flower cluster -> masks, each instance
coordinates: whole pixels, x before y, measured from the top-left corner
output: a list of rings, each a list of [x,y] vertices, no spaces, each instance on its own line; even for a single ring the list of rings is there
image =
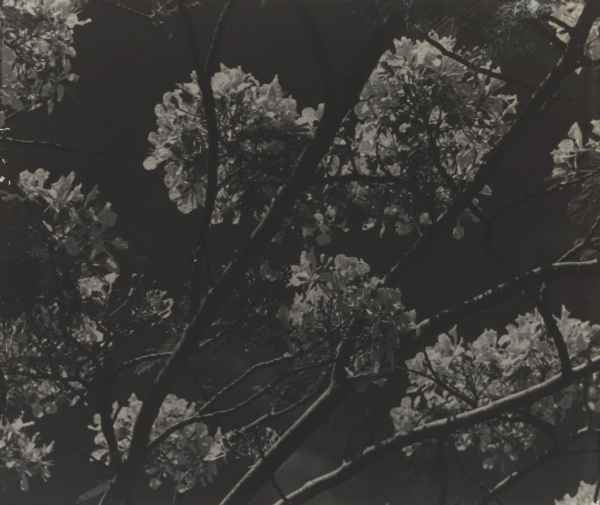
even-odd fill
[[[593,483],[588,483],[581,481],[580,485],[576,494],[572,496],[567,493],[562,500],[555,500],[555,505],[594,505],[598,502],[593,501],[595,490],[596,485]]]
[[[216,463],[208,458],[215,441],[209,434],[207,426],[202,423],[194,423],[176,431],[160,444],[147,461],[145,472],[151,476],[149,484],[152,489],[158,489],[166,477],[176,482],[177,491],[182,493],[190,489],[199,481],[205,486],[210,482],[217,471]],[[134,425],[142,405],[141,401],[133,393],[125,406],[120,407],[114,406],[116,415],[114,423],[114,428],[120,453],[125,456],[129,449]],[[180,421],[195,415],[195,405],[174,395],[168,395],[162,405],[152,429],[153,438]],[[108,445],[102,432],[100,415],[96,414],[94,418],[94,425],[89,428],[98,432],[94,441],[98,447],[91,456],[99,460],[108,456]]]
[[[362,229],[368,229],[379,223],[382,234],[389,225],[400,235],[407,235],[415,229],[430,225],[450,204],[457,190],[472,180],[486,154],[505,133],[516,110],[517,98],[498,93],[503,82],[485,77],[457,62],[426,41],[414,41],[403,38],[394,41],[395,49],[384,54],[361,93],[355,112],[358,119],[353,138],[344,140],[352,152],[352,158],[344,157],[343,150],[325,160],[330,175],[356,178],[345,187],[343,196],[337,187],[331,186],[325,194],[353,206],[353,214],[363,212]],[[449,38],[438,39],[433,33],[429,36],[448,50],[453,50],[454,41]],[[373,177],[398,180],[398,184],[375,184]],[[339,220],[348,216],[339,204],[329,203],[339,211]],[[454,237],[461,238],[464,232],[460,223]],[[491,190],[486,187],[482,194],[489,195]],[[462,219],[473,217],[469,214]]]
[[[0,424],[0,459],[6,468],[17,473],[20,480],[21,490],[25,491],[29,490],[29,479],[38,474],[45,480],[50,477],[50,468],[52,464],[47,458],[53,449],[53,443],[46,445],[39,445],[39,432],[30,437],[25,431],[34,423],[24,423],[20,418],[11,423]]]
[[[13,418],[23,415],[23,411],[28,409],[36,419],[48,414],[55,414],[60,407],[74,404],[78,399],[78,395],[72,391],[59,386],[58,382],[46,377],[52,372],[42,363],[44,359],[41,355],[38,345],[39,338],[33,333],[32,327],[22,318],[3,324],[0,330],[0,362],[4,371],[7,375],[8,392],[7,397],[7,416]],[[83,329],[76,333],[78,339],[84,340],[86,336]],[[53,357],[56,362],[60,362],[59,350]],[[68,373],[64,370],[61,379],[66,378]]]
[[[79,263],[80,271],[78,282],[79,289],[83,297],[88,298],[96,293],[100,294],[114,282],[119,271],[119,266],[111,250],[122,250],[128,247],[127,242],[120,237],[114,235],[111,230],[115,225],[117,216],[113,211],[110,203],[94,204],[99,191],[95,186],[86,196],[81,192],[82,184],[73,186],[75,175],[72,171],[67,177],[62,176],[48,187],[46,183],[51,175],[43,169],[38,169],[33,173],[26,171],[21,172],[18,185],[18,192],[14,193],[3,192],[3,200],[13,205],[23,204],[27,202],[34,203],[40,211],[40,230],[36,230],[39,234],[47,234],[55,249],[61,249],[69,256]]]
[[[90,20],[80,21],[78,15],[82,0],[4,0],[2,8],[2,63],[3,82],[1,94],[2,104],[15,111],[35,108],[47,103],[48,112],[51,112],[56,101],[61,101],[65,93],[64,82],[77,80],[77,75],[71,73],[71,60],[76,54],[72,46],[74,26],[87,24]],[[0,127],[4,123],[5,113],[0,111]]]
[[[579,182],[579,190],[570,202],[568,210],[571,215],[580,220],[584,220],[589,215],[596,216],[598,207],[600,203],[600,176],[598,172],[600,168],[600,120],[591,120],[592,130],[590,139],[585,140],[581,129],[578,123],[573,124],[568,133],[568,137],[560,142],[557,148],[552,152],[554,167],[551,175],[548,179],[560,184]]]
[[[399,347],[401,335],[414,328],[415,311],[407,311],[402,304],[400,291],[384,287],[380,278],[369,275],[370,267],[361,259],[338,254],[335,258],[326,258],[322,255],[319,263],[312,250],[302,253],[299,265],[293,265],[290,285],[300,288],[291,307],[282,306],[279,314],[282,325],[292,331],[291,342],[293,348],[309,349],[338,342],[342,335],[346,334],[351,324],[356,324],[355,319],[360,320],[361,330],[357,339],[364,340],[365,351],[360,352],[354,364],[352,373],[367,371],[376,374],[394,365],[394,348]]]
[[[449,335],[440,335],[436,344],[406,362],[411,387],[399,407],[390,411],[397,431],[406,432],[421,424],[435,419],[444,418],[485,405],[538,384],[558,374],[560,367],[558,356],[540,315],[536,312],[520,316],[514,325],[508,325],[506,333],[499,337],[495,331],[486,331],[471,343],[462,342],[454,329]],[[501,419],[492,425],[481,425],[455,435],[454,444],[459,451],[474,445],[489,456],[484,460],[484,468],[492,468],[495,461],[505,455],[515,459],[535,441],[535,429],[526,418],[518,414],[508,419]],[[573,406],[583,407],[587,400],[587,408],[600,412],[600,402],[594,387],[585,393],[580,385],[572,385],[533,405],[527,414],[535,416],[543,422],[554,424],[561,421]],[[575,319],[564,309],[557,321],[574,365],[583,363],[588,357],[600,354],[599,342],[600,326]]]
[[[580,177],[590,171],[590,169],[597,168],[597,163],[600,156],[600,141],[591,139],[585,144],[581,129],[578,123],[574,123],[571,127],[568,133],[568,138],[561,141],[556,149],[551,153],[553,157],[554,166],[551,179],[557,179],[564,183]],[[593,134],[600,137],[600,120],[591,120]]]
[[[270,84],[260,85],[252,75],[244,73],[240,68],[232,69],[222,66],[221,71],[213,75],[211,85],[216,105],[217,127],[219,132],[218,191],[213,223],[220,223],[226,218],[238,223],[242,209],[260,212],[274,194],[277,185],[262,185],[260,181],[283,179],[306,143],[322,111],[305,110],[301,116],[296,112],[296,101],[284,95],[276,76]],[[149,141],[155,148],[143,164],[148,171],[164,164],[166,172],[165,183],[169,189],[169,196],[181,212],[186,213],[203,206],[206,195],[208,152],[208,126],[196,75],[192,72],[192,82],[179,85],[179,89],[165,94],[162,103],[155,107],[158,130],[149,135]]]

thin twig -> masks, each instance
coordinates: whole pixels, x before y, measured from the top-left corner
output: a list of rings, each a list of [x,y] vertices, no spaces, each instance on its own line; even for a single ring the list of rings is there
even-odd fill
[[[482,74],[500,80],[504,82],[522,87],[531,91],[535,91],[538,87],[531,83],[518,78],[506,75],[492,70],[477,66],[462,56],[447,49],[440,43],[431,38],[429,35],[423,34],[424,39],[431,45],[438,49],[442,54],[460,63],[467,68],[479,74]]]
[[[112,473],[114,473],[114,469],[100,460],[80,449],[75,446],[61,437],[54,431],[54,439],[61,443],[83,457],[88,461],[90,461],[102,467],[106,470],[108,470]]]
[[[10,143],[16,145],[23,145],[35,147],[42,147],[51,148],[68,152],[75,154],[91,154],[95,155],[102,154],[113,154],[122,151],[123,147],[108,149],[98,150],[86,148],[80,148],[42,140],[22,139],[18,139],[4,136],[0,138],[0,142]]]
[[[189,294],[189,290],[169,268],[155,257],[137,237],[135,234],[132,234],[133,241],[145,254],[152,263],[169,276],[182,291],[185,294]]]

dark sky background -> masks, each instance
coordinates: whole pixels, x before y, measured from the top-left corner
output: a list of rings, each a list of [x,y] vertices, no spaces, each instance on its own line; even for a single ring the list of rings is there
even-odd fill
[[[170,264],[180,278],[185,278],[189,268],[185,253],[170,239],[171,232],[187,245],[194,243],[193,218],[182,215],[168,199],[161,169],[147,173],[141,165],[149,150],[148,134],[156,129],[154,107],[178,83],[190,81],[191,59],[181,21],[176,17],[168,23],[169,32],[128,14],[91,1],[83,13],[94,22],[76,30],[74,71],[81,76],[51,116],[40,110],[20,116],[11,126],[11,135],[17,138],[40,139],[92,149],[118,149],[117,153],[100,155],[71,154],[41,147],[20,147],[0,144],[0,154],[21,170],[50,169],[53,178],[74,171],[87,188],[98,182],[102,198],[112,202],[121,226],[132,231],[158,257]],[[307,42],[286,1],[269,0],[262,9],[259,0],[243,0],[225,34],[221,60],[226,66],[240,66],[262,82],[270,82],[277,73],[283,89],[297,100],[300,108],[317,105],[322,99],[318,75]],[[495,285],[504,278],[482,255],[477,228],[468,225],[464,240],[443,239],[401,283],[405,303],[423,318]],[[550,112],[535,122],[517,145],[492,185],[493,196],[485,199],[487,208],[543,187],[542,181],[551,171],[550,151],[564,138],[573,121],[585,119],[587,106],[577,79],[571,78],[564,87],[564,96],[577,98],[556,103]],[[568,194],[557,198],[543,200],[506,216],[498,225],[495,244],[498,251],[518,272],[553,261],[572,244],[580,229],[564,217]],[[407,482],[403,478],[404,459],[396,455],[379,462],[350,482],[312,500],[313,504],[425,505],[434,502],[438,488],[425,479]],[[278,473],[278,482],[287,491],[292,491],[306,480],[338,465],[344,441],[373,400],[370,393],[358,397],[338,411]],[[574,492],[581,478],[591,479],[596,473],[595,459],[562,458],[513,488],[503,499],[505,504],[551,504],[555,498]],[[92,464],[60,443],[53,454],[57,465],[47,486],[34,485],[30,494],[14,493],[11,503],[71,503],[80,494],[94,486],[97,475]],[[368,23],[343,22],[336,0],[313,0],[308,2],[319,22],[339,79],[351,70],[369,33]],[[543,42],[525,30],[504,45],[499,62],[504,72],[538,83],[544,76],[558,55]],[[351,234],[335,238],[333,245],[321,252],[362,256],[380,272],[395,262],[407,245],[406,239],[390,236],[383,241]],[[591,281],[557,282],[551,291],[555,301],[562,300],[573,314],[597,321],[598,288]],[[92,449],[93,433],[85,428],[92,418],[83,412],[74,424],[72,411],[43,419],[43,425],[87,451]],[[458,325],[462,335],[473,336],[487,324],[499,330],[529,308],[518,296],[486,314]],[[251,361],[244,353],[232,352],[208,363],[200,358],[194,363],[203,378],[220,383],[227,374],[244,369]],[[242,467],[221,468],[216,483],[186,502],[213,505],[243,473]],[[224,262],[251,228],[222,226],[212,236],[212,255]],[[203,50],[207,50],[223,1],[206,1],[194,11]],[[133,245],[120,262],[125,276],[133,269],[154,273],[164,287],[175,287],[168,277],[154,269],[142,252]],[[460,479],[452,481],[448,503],[471,503],[479,493]],[[152,493],[141,483],[139,504],[169,504],[170,487]],[[403,391],[389,383],[380,393],[382,405],[393,405]],[[267,504],[278,498],[269,485],[251,503]],[[392,424],[385,408],[378,421],[388,434]],[[17,244],[3,238],[2,255],[13,253]],[[507,86],[505,92],[518,93],[523,103],[528,94]],[[144,1],[127,0],[126,5],[144,8]],[[486,473],[489,484],[500,476]],[[7,212],[0,210],[0,221],[9,219]],[[187,386],[181,383],[178,390],[185,392]],[[290,251],[290,257],[296,257],[300,251]],[[1,297],[11,297],[4,288]]]

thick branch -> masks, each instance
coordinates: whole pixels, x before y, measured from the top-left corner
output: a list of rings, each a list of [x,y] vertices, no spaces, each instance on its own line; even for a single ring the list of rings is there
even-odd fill
[[[532,404],[582,379],[591,373],[600,370],[600,356],[589,362],[574,368],[571,376],[559,375],[539,384],[486,405],[451,417],[431,422],[415,428],[407,433],[400,433],[368,448],[351,461],[343,463],[339,468],[307,483],[296,491],[288,495],[288,501],[294,505],[302,504],[326,490],[343,483],[357,474],[371,464],[388,455],[398,451],[411,444],[430,439],[436,439],[462,429],[494,419],[503,414]],[[276,505],[283,505],[279,501]]]
[[[355,103],[361,90],[383,52],[387,49],[393,35],[393,27],[387,26],[379,30],[368,47],[357,71],[348,78],[345,92],[335,103],[326,105],[323,117],[312,140],[302,153],[286,184],[281,188],[266,214],[251,236],[247,244],[225,269],[218,282],[208,293],[197,313],[187,328],[176,348],[151,386],[141,408],[134,428],[129,455],[103,502],[107,504],[117,503],[134,485],[146,458],[152,425],[166,396],[170,391],[173,383],[183,372],[190,355],[194,354],[200,341],[230,296],[231,290],[257,257],[264,251],[289,215],[297,198],[308,185],[322,158],[326,155],[343,119]],[[282,436],[272,457],[270,451],[266,458],[272,468],[278,468],[296,449],[301,442],[322,422],[326,407],[318,407],[332,403],[330,397],[344,396],[335,387],[312,407],[307,412],[298,422],[306,424],[305,435],[288,438]],[[259,465],[252,470],[260,472],[257,476],[251,478],[252,484],[248,487],[248,480],[243,479],[237,489],[243,490],[234,492],[235,499],[227,503],[246,503],[252,493],[244,491],[258,489],[271,472],[258,471]]]
[[[335,83],[331,63],[327,49],[316,21],[306,5],[304,0],[289,0],[292,5],[299,20],[303,27],[318,67],[326,103],[332,102],[335,96]]]
[[[467,187],[455,200],[445,214],[437,221],[428,227],[421,237],[415,243],[410,251],[390,270],[385,279],[387,284],[393,284],[424,257],[424,253],[431,248],[472,202],[487,183],[498,171],[512,148],[521,139],[522,135],[550,99],[554,96],[562,82],[575,70],[579,67],[584,45],[593,23],[600,9],[600,4],[596,1],[588,1],[585,6],[563,55],[534,93],[530,101],[510,128],[502,138],[485,156],[480,167],[471,183]]]

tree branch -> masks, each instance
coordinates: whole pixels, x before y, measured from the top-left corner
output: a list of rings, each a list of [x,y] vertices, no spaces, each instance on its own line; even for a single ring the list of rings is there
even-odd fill
[[[252,234],[248,242],[225,269],[215,286],[211,288],[199,309],[182,336],[174,351],[151,386],[140,410],[133,432],[129,455],[103,501],[103,505],[117,503],[132,487],[145,462],[152,426],[163,402],[175,381],[183,372],[190,355],[195,353],[199,342],[229,298],[231,290],[255,260],[267,247],[289,215],[297,198],[308,185],[311,178],[322,158],[326,155],[343,119],[356,102],[360,92],[382,54],[391,42],[395,28],[392,22],[378,30],[367,47],[357,71],[347,79],[345,92],[334,102],[326,106],[321,120],[313,138],[300,156],[286,184],[281,188],[264,217]],[[335,387],[327,390],[285,435],[280,439],[266,456],[269,468],[259,465],[251,470],[252,475],[245,477],[231,494],[228,503],[246,503],[271,472],[271,468],[278,468],[296,449],[303,440],[327,418],[328,409],[340,403],[346,395],[342,387]]]
[[[582,262],[557,263],[547,266],[534,269],[513,280],[499,285],[475,297],[447,310],[442,311],[418,324],[410,339],[422,346],[433,335],[437,336],[435,332],[442,331],[458,321],[492,306],[500,301],[520,292],[529,286],[552,279],[574,276],[581,276],[600,275],[600,262],[596,260]]]
[[[275,478],[274,473],[270,478],[272,484],[275,489],[280,497],[283,504],[286,505],[290,505],[282,489],[277,482]],[[265,459],[265,455],[261,443],[260,439],[257,433],[255,433],[255,442],[260,455],[262,461],[266,460]]]
[[[431,38],[430,36],[423,32],[422,35],[425,40],[431,45],[438,49],[442,54],[456,61],[471,70],[479,74],[485,75],[502,81],[508,84],[512,84],[533,91],[537,90],[537,86],[533,84],[515,77],[505,75],[476,65],[459,55],[447,49],[440,43]]]
[[[134,367],[143,362],[157,360],[169,357],[171,354],[171,352],[164,352],[160,353],[156,353],[140,356],[128,361],[124,363],[118,367],[115,373],[117,375],[123,372],[126,368]]]
[[[199,231],[199,246],[204,254],[205,258],[197,258],[192,277],[192,304],[195,311],[200,303],[199,284],[201,277],[197,274],[203,263],[208,269],[209,267],[205,260],[207,253],[206,249],[208,232],[210,227],[218,190],[219,140],[219,134],[216,106],[211,81],[212,74],[206,70],[215,66],[221,43],[221,39],[228,21],[238,0],[229,0],[225,6],[217,25],[205,64],[203,65],[199,47],[195,24],[187,8],[186,0],[178,0],[177,5],[187,31],[189,46],[198,83],[201,93],[201,99],[206,121],[208,150],[206,195],[205,199],[202,219]]]
[[[592,432],[586,428],[575,433],[563,440],[545,453],[537,458],[535,461],[525,468],[514,472],[491,489],[476,505],[485,505],[497,499],[498,496],[517,483],[556,457],[563,455],[571,455],[571,453],[565,451],[564,447],[570,443]]]
[[[120,11],[143,19],[149,21],[154,21],[154,16],[140,12],[125,5],[115,2],[108,0],[93,0],[99,3],[110,7]]]
[[[155,257],[137,237],[135,234],[131,234],[133,240],[138,247],[144,252],[147,257],[153,264],[170,277],[181,290],[185,294],[189,295],[189,290],[169,268]]]
[[[97,150],[86,148],[80,148],[42,140],[22,139],[17,139],[15,138],[2,136],[0,138],[0,142],[3,142],[16,145],[20,145],[51,148],[68,152],[75,154],[113,154],[122,151],[123,147],[111,149]]]
[[[204,73],[211,78],[218,69],[217,63],[219,54],[222,46],[223,36],[227,26],[232,16],[238,5],[240,0],[228,0],[223,9],[220,16],[215,29],[204,68]]]
[[[292,5],[299,20],[303,27],[318,67],[325,99],[325,103],[329,103],[333,101],[336,93],[335,82],[331,63],[327,49],[316,21],[312,15],[304,0],[289,0]]]
[[[498,143],[485,155],[480,167],[473,179],[462,193],[458,195],[445,214],[437,221],[429,226],[408,252],[390,270],[384,279],[387,285],[395,284],[401,277],[424,257],[424,253],[431,248],[471,203],[487,183],[498,171],[513,146],[518,143],[524,132],[556,92],[566,77],[579,67],[584,44],[600,8],[598,2],[588,0],[578,21],[562,56],[535,92],[523,111]]]
[[[460,458],[455,447],[451,445],[451,449],[450,451],[457,466],[461,473],[473,484],[477,487],[484,491],[486,494],[490,492],[486,485],[485,485],[472,475],[468,469],[465,464]],[[503,505],[502,501],[496,497],[494,500],[499,505]]]
[[[434,421],[417,427],[406,433],[400,433],[366,449],[358,456],[351,461],[345,462],[335,470],[310,481],[294,492],[288,495],[289,502],[294,505],[299,505],[313,498],[322,492],[346,481],[357,474],[371,464],[386,456],[414,443],[449,435],[453,432],[494,419],[508,411],[513,411],[536,402],[582,379],[589,374],[600,370],[600,356],[587,363],[574,368],[571,376],[559,375],[546,381],[483,406],[451,417]],[[282,505],[280,501],[276,505]]]
[[[8,395],[8,387],[7,382],[2,369],[0,367],[0,426],[4,420],[6,412],[7,403]]]
[[[296,373],[300,370],[293,370],[284,374],[270,382],[268,385],[262,388],[248,398],[233,406],[225,409],[208,413],[204,413],[208,406],[212,404],[216,398],[222,396],[223,390],[219,391],[216,395],[199,409],[197,414],[172,425],[157,436],[149,445],[148,451],[151,452],[171,435],[187,426],[213,418],[232,414],[251,404],[275,385],[280,382],[285,378]],[[324,364],[324,362],[319,362],[315,364],[304,366],[301,370],[304,370],[311,368],[315,368]],[[228,384],[224,389],[230,389]]]

